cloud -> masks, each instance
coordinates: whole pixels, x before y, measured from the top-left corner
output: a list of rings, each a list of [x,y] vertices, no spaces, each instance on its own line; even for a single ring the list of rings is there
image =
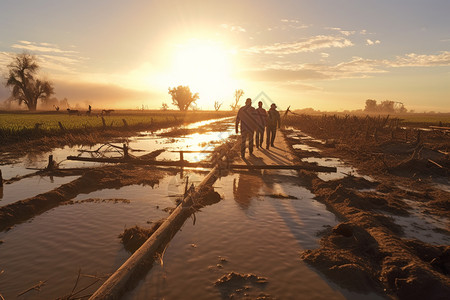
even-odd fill
[[[13,54],[8,52],[0,52],[0,65],[2,68],[3,70],[3,66],[6,70],[7,65],[8,65],[12,62],[13,56]]]
[[[37,56],[39,66],[43,69],[55,73],[68,75],[69,74],[76,74],[79,66],[87,60],[87,58],[81,57],[77,51],[60,49],[62,48],[57,45],[43,42],[40,43],[22,40],[10,46],[11,48],[25,51]],[[0,52],[0,64],[5,66],[10,63],[16,53]]]
[[[282,83],[292,83],[311,80],[334,80],[346,78],[366,78],[375,74],[388,72],[388,68],[409,67],[423,67],[450,66],[450,51],[443,51],[438,54],[432,55],[421,55],[412,53],[397,57],[393,60],[380,60],[366,59],[359,57],[353,57],[351,60],[333,65],[324,63],[316,64],[302,64],[302,65],[286,62],[275,62],[267,64],[258,69],[247,70],[243,75],[249,79],[267,82]]]
[[[351,61],[345,62],[340,63],[334,66],[329,66],[323,69],[323,72],[330,75],[333,79],[341,78],[366,77],[367,74],[380,73],[387,72],[380,67],[383,67],[383,63],[378,60],[365,59],[358,57],[354,57]]]
[[[243,75],[252,80],[268,82],[275,82],[279,83],[284,82],[290,82],[291,84],[296,82],[314,80],[333,80],[347,78],[362,78],[370,76],[371,74],[387,72],[387,71],[383,69],[384,64],[383,61],[366,59],[355,57],[352,60],[333,65],[329,65],[324,63],[318,64],[304,64],[300,65],[285,63],[274,63],[265,66],[259,69],[248,70]]]
[[[25,51],[29,51],[34,53],[37,52],[46,53],[69,54],[74,54],[78,52],[71,50],[62,50],[56,45],[51,44],[47,43],[38,43],[27,41],[20,41],[17,43],[12,45],[11,47],[16,49],[20,49]]]
[[[279,20],[284,23],[300,23],[300,21],[296,20],[283,19]]]
[[[341,28],[337,27],[326,27],[325,29],[331,30],[333,31],[337,31],[341,33],[342,35],[347,36],[353,35],[357,32],[355,31],[342,30]]]
[[[221,28],[228,30],[232,32],[246,32],[246,29],[238,25],[228,24],[221,24]]]
[[[276,43],[271,45],[257,46],[249,48],[247,51],[253,53],[271,54],[280,55],[293,54],[303,52],[311,52],[319,49],[332,48],[341,48],[353,46],[353,43],[349,40],[342,37],[332,36],[319,35],[305,40],[293,43]]]
[[[369,39],[366,40],[366,45],[370,45],[368,46],[378,44],[382,43],[378,40],[373,41]]]
[[[442,51],[438,54],[434,55],[428,55],[411,53],[403,56],[398,56],[395,61],[385,63],[389,66],[394,67],[421,67],[444,66],[450,66],[450,51]]]
[[[303,24],[298,20],[292,19],[281,19],[280,21],[282,24],[283,25],[279,28],[282,29],[283,30],[294,29],[298,30],[299,29],[305,29],[310,27],[310,26]],[[278,28],[279,27],[276,27],[274,28]]]
[[[70,74],[77,74],[78,72],[77,70],[81,63],[85,61],[85,58],[77,57],[58,56],[54,55],[40,55],[39,58],[42,63],[42,67],[49,70],[56,71],[61,73]]]

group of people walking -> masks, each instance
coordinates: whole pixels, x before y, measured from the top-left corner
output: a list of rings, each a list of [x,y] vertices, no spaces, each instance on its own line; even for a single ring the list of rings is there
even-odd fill
[[[280,128],[280,115],[276,108],[276,104],[272,103],[268,112],[261,106],[263,105],[262,101],[258,101],[258,108],[252,107],[252,100],[247,97],[245,105],[239,109],[236,119],[236,133],[239,133],[239,125],[240,123],[241,141],[241,158],[245,157],[246,144],[248,139],[248,144],[249,154],[253,155],[254,137],[255,136],[257,149],[262,148],[264,137],[264,133],[266,130],[266,149],[270,149],[270,146],[274,147],[274,142],[277,128]]]

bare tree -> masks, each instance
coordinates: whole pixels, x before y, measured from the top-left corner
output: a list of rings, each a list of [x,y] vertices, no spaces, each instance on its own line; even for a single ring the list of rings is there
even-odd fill
[[[219,111],[219,110],[223,103],[219,103],[218,101],[215,101],[214,105],[215,111]]]
[[[20,106],[24,101],[30,111],[36,111],[37,103],[39,99],[43,100],[55,93],[51,82],[34,78],[39,68],[36,57],[26,53],[22,53],[15,56],[12,63],[8,65],[9,71],[9,75],[7,79],[6,87],[12,87],[12,98],[18,101]]]
[[[235,101],[231,106],[230,104],[232,111],[236,111],[238,109],[239,105],[239,101],[242,96],[243,96],[244,93],[245,92],[241,89],[235,91]]]
[[[172,97],[172,104],[176,106],[181,110],[179,111],[187,111],[190,106],[196,103],[194,102],[199,99],[199,97],[198,93],[192,94],[190,90],[189,86],[183,86],[179,86],[171,89],[169,86],[169,92],[168,92]]]

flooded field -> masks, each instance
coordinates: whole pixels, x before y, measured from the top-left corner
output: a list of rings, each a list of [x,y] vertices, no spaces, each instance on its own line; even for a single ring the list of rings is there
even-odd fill
[[[284,170],[231,172],[215,182],[214,188],[221,196],[221,202],[203,208],[188,219],[166,248],[160,260],[155,262],[144,278],[136,283],[136,287],[124,295],[123,299],[227,299],[231,297],[239,299],[361,299],[383,299],[373,292],[355,293],[338,286],[299,258],[302,251],[319,248],[320,238],[339,223],[338,218],[319,201],[295,171]],[[118,236],[127,228],[135,226],[148,227],[169,215],[170,208],[174,208],[184,191],[186,181],[196,185],[204,178],[205,170],[166,170],[156,184],[134,184],[82,193],[64,203],[8,230],[0,233],[0,293],[7,299],[56,299],[86,288],[76,296],[91,295],[110,274],[123,264],[131,254],[125,250]],[[234,126],[231,119],[221,119],[151,132],[142,132],[128,141],[132,155],[139,156],[161,148],[165,150],[157,159],[178,160],[180,150],[211,150],[233,134]],[[30,173],[27,167],[42,168],[46,166],[48,155],[53,155],[62,168],[93,167],[102,164],[70,161],[64,161],[67,155],[80,155],[79,150],[95,150],[103,145],[96,145],[91,147],[55,149],[51,152],[26,156],[18,161],[1,166],[5,180]],[[4,186],[0,201],[1,207],[53,189],[79,177],[47,177],[33,176]],[[362,178],[353,167],[333,157],[311,158],[303,160],[339,168],[336,174],[319,173],[321,180],[338,180],[350,175]],[[237,274],[252,274],[265,279],[262,284],[243,280],[233,287],[218,285],[219,278],[233,272]],[[431,236],[425,232],[426,242],[448,243],[448,239],[444,234]],[[185,153],[183,158],[189,161],[202,161],[209,153]],[[404,226],[416,222],[406,219],[396,217],[396,222]],[[313,147],[299,143],[294,149],[314,151]],[[39,291],[31,290],[20,296],[24,291],[42,282]],[[445,222],[436,222],[431,230],[437,226],[445,226]],[[296,140],[301,141],[304,136],[298,132]],[[417,210],[414,215],[420,217],[422,212]],[[374,193],[373,189],[367,189],[366,193]],[[84,275],[77,282],[79,272]],[[415,230],[423,229],[419,223]],[[374,180],[367,176],[368,181]]]

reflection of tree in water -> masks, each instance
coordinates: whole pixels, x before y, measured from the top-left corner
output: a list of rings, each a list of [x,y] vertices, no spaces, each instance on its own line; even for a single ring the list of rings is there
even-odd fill
[[[250,174],[239,174],[238,180],[235,178],[233,182],[233,195],[236,202],[244,209],[248,209],[251,203],[252,199],[258,196],[261,188],[264,184],[259,174],[254,175]]]

